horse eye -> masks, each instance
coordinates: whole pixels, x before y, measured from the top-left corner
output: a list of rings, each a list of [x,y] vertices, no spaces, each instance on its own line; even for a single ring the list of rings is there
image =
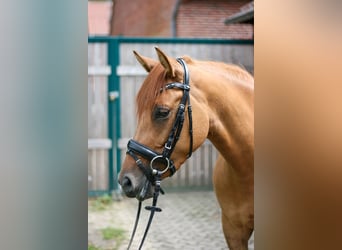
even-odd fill
[[[154,110],[153,114],[153,118],[156,120],[160,120],[168,118],[170,114],[170,112],[169,108],[165,107],[156,107]]]

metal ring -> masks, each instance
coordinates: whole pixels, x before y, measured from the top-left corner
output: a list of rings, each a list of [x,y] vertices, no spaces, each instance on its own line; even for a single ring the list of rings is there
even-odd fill
[[[156,156],[151,160],[150,165],[150,166],[153,172],[154,170],[158,171],[159,174],[163,174],[169,169],[170,163],[168,158],[164,157],[162,155],[158,155]],[[153,166],[153,162],[157,159],[159,158],[163,158],[162,159],[166,160],[167,165],[165,169],[161,171],[157,169],[154,169]]]

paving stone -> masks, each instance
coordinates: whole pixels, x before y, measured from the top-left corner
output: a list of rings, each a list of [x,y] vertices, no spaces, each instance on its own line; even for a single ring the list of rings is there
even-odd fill
[[[211,191],[203,192],[185,192],[169,193],[159,197],[158,204],[163,210],[161,213],[156,213],[143,247],[144,250],[196,250],[201,249],[205,250],[228,249],[223,234],[221,226],[221,212],[214,193]],[[137,199],[124,198],[120,201],[114,202],[106,211],[89,211],[88,216],[88,233],[89,241],[95,245],[106,249],[115,249],[115,242],[104,241],[99,235],[101,229],[107,227],[121,228],[126,231],[126,238],[118,249],[127,249],[128,242],[132,231],[138,205]],[[149,212],[142,208],[139,223],[133,244],[130,249],[138,249],[142,237],[149,217]],[[143,202],[143,207],[152,203],[151,199]],[[254,249],[253,239],[251,239],[250,249]],[[113,244],[112,248],[110,248],[109,244]]]

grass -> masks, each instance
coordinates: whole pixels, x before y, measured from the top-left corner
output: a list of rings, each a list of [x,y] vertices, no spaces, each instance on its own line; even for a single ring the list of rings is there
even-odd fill
[[[126,237],[126,232],[122,229],[118,228],[106,227],[108,228],[103,228],[101,231],[103,240],[113,240],[114,248],[109,248],[112,250],[117,250],[121,245],[123,241]],[[88,250],[103,250],[103,249],[94,245],[90,242],[88,242]]]
[[[90,209],[93,211],[101,211],[107,209],[113,202],[113,200],[111,196],[107,194],[105,194],[105,195],[97,197],[97,198],[91,201],[90,202]]]
[[[119,248],[123,241],[126,237],[125,231],[123,229],[108,227],[101,230],[103,239],[106,240],[114,240],[116,243],[116,245],[114,249],[112,250],[116,250]]]
[[[97,247],[90,243],[88,243],[88,250],[102,250],[102,249]]]
[[[118,242],[123,240],[124,238],[125,240],[125,231],[123,229],[108,227],[101,230],[103,239],[106,240],[111,240],[113,239],[117,241]]]
[[[113,240],[113,244],[114,248],[110,248],[110,249],[111,250],[117,250],[125,239],[126,239],[126,234],[125,230],[118,228],[108,227],[100,230],[101,231],[102,239],[106,241],[111,240]],[[91,199],[88,204],[89,204],[88,208],[92,211],[102,211],[107,209],[112,205],[113,201],[112,197],[110,195],[106,194],[107,195],[100,196],[94,199]],[[102,247],[94,245],[92,242],[88,242],[88,250],[104,250]],[[108,250],[110,250],[108,248],[104,248]]]

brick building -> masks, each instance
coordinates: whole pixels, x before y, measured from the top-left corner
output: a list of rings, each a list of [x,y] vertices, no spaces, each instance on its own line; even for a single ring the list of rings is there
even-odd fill
[[[163,37],[211,38],[244,39],[253,39],[253,17],[249,15],[247,19],[238,19],[238,23],[233,21],[228,22],[229,17],[242,16],[238,13],[244,13],[246,9],[252,7],[253,12],[247,12],[254,15],[253,3],[249,0],[164,0],[160,1],[152,0],[113,0],[112,15],[110,34],[117,36],[117,35],[135,37],[140,36]]]
[[[108,35],[110,30],[110,23],[112,8],[112,1],[88,1],[88,34],[91,35]]]

